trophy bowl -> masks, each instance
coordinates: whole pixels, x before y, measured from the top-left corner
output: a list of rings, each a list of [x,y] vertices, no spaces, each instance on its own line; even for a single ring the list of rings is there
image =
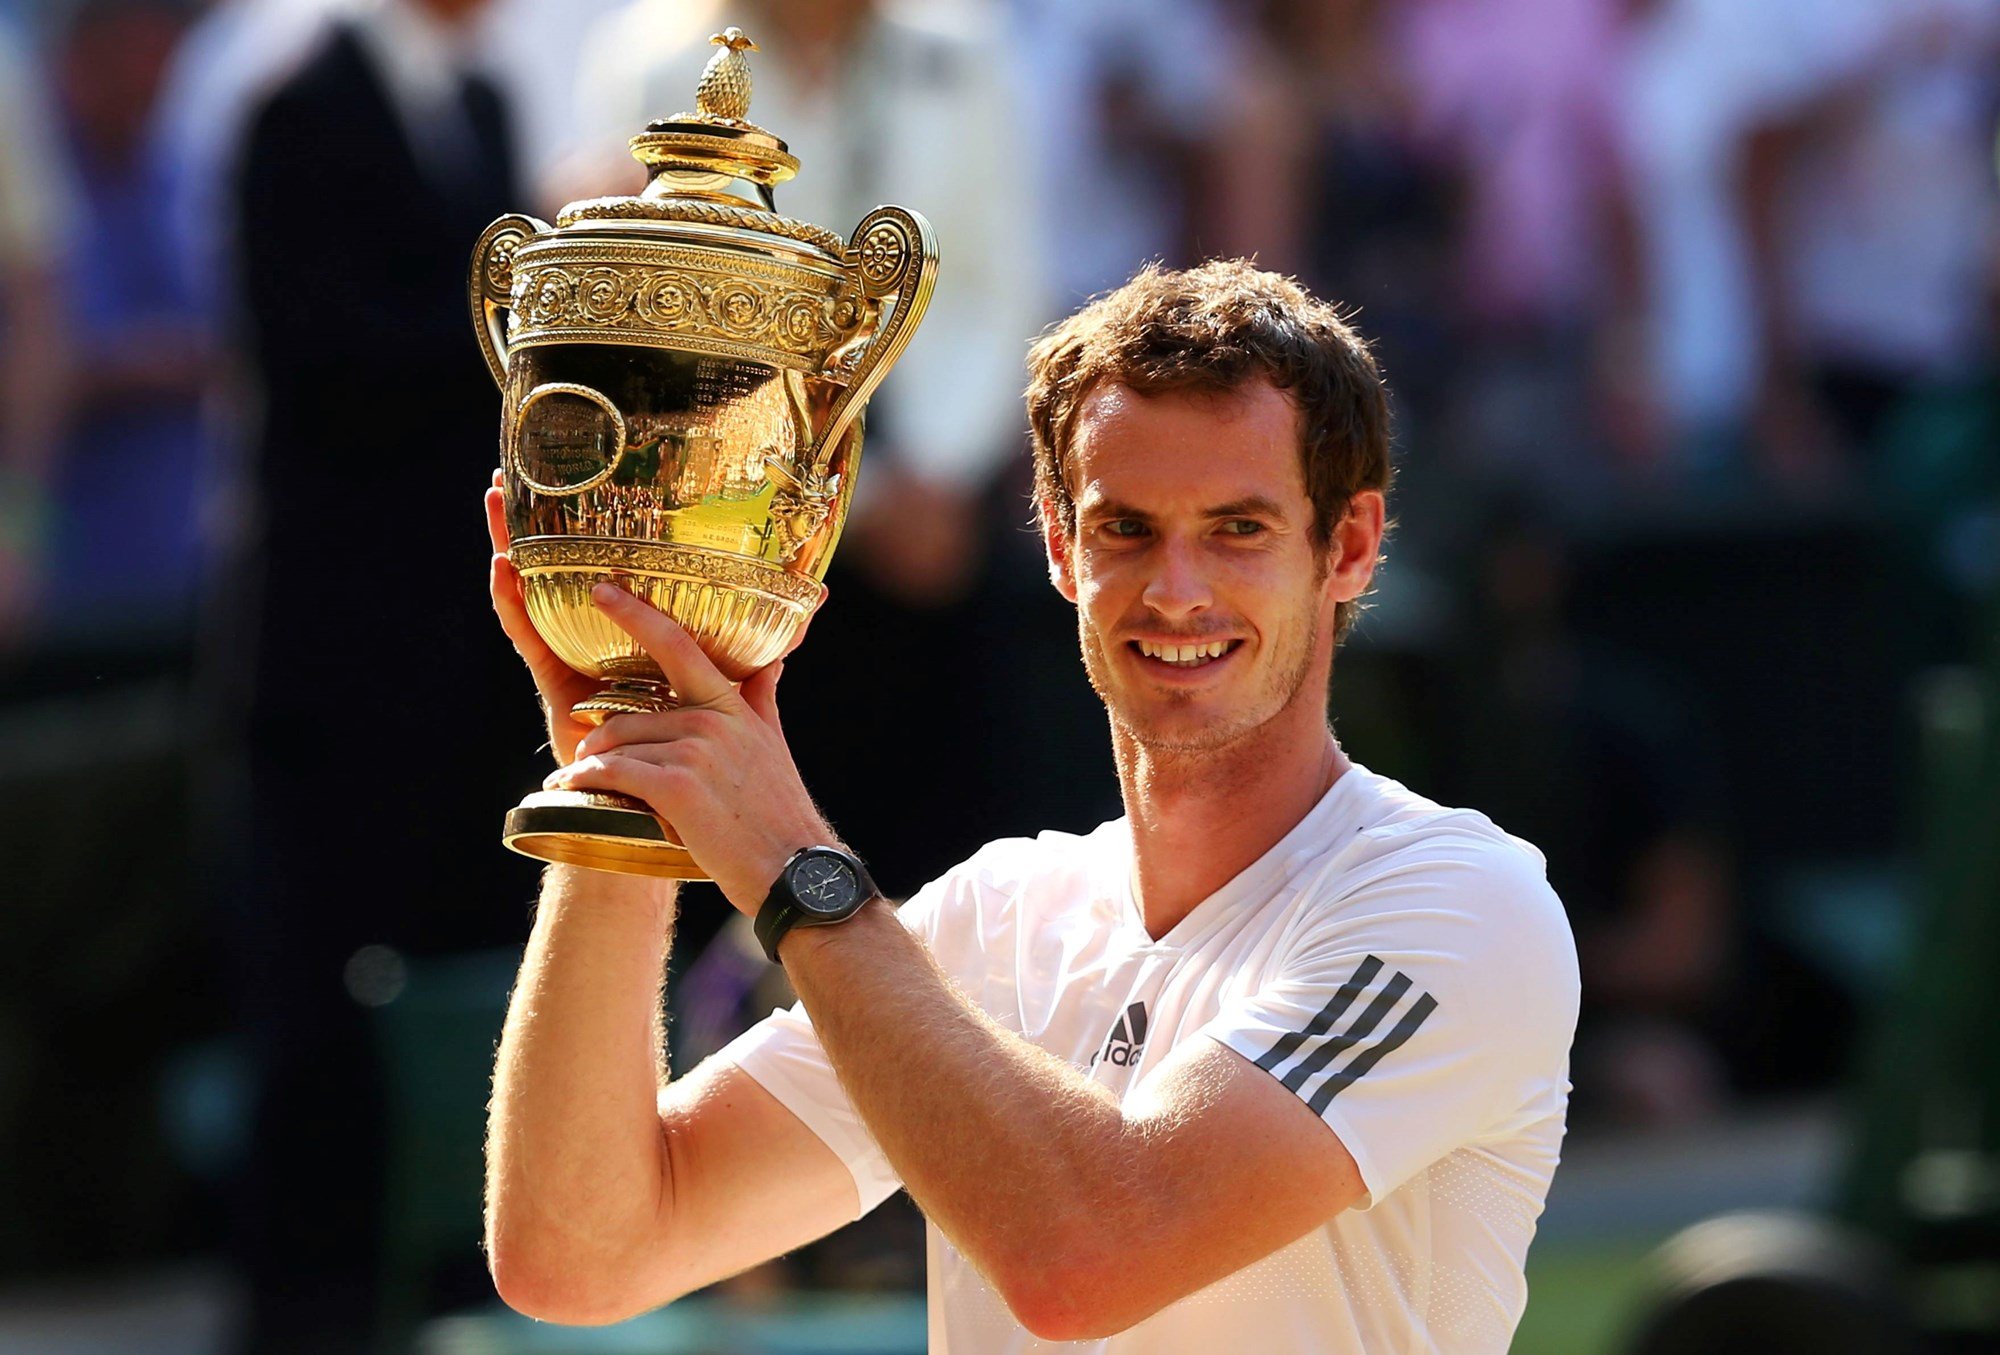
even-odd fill
[[[910,340],[935,284],[938,250],[927,222],[901,207],[881,207],[865,216],[850,238],[775,213],[771,188],[798,170],[783,142],[747,121],[749,41],[730,28],[701,82],[698,112],[655,122],[631,144],[650,177],[641,195],[571,203],[553,226],[518,214],[492,223],[474,248],[469,293],[476,336],[503,395],[500,450],[511,557],[535,628],[563,662],[605,684],[572,712],[583,721],[672,708],[676,697],[655,662],[591,602],[592,588],[607,580],[651,603],[684,627],[723,673],[737,681],[785,654],[816,607],[856,480],[865,401]],[[504,845],[537,859],[666,878],[706,878],[668,825],[632,797],[578,790],[531,793],[506,818]],[[728,190],[750,184],[762,208]]]

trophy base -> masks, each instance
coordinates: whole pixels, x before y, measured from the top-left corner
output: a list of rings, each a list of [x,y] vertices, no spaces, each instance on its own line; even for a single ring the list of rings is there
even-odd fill
[[[705,880],[709,878],[661,820],[639,800],[624,795],[590,791],[542,791],[531,794],[506,815],[502,843],[511,850],[539,860],[624,874],[679,880]]]

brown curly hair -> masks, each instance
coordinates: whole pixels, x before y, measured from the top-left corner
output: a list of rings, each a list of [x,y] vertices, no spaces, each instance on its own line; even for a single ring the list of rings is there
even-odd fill
[[[1068,538],[1076,533],[1076,507],[1068,477],[1074,420],[1087,395],[1101,385],[1121,385],[1142,395],[1187,391],[1229,392],[1262,376],[1289,396],[1302,415],[1301,461],[1307,492],[1313,506],[1312,539],[1323,549],[1356,492],[1389,489],[1392,473],[1387,389],[1369,346],[1332,305],[1314,298],[1294,281],[1241,260],[1214,260],[1184,271],[1149,264],[1128,282],[1047,330],[1030,349],[1027,393],[1039,511]],[[1336,638],[1345,636],[1359,612],[1359,602],[1341,602],[1336,614]]]

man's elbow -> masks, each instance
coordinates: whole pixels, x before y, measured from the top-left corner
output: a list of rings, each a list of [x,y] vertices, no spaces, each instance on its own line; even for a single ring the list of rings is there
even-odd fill
[[[570,1326],[603,1326],[623,1321],[662,1305],[678,1295],[640,1292],[640,1287],[630,1279],[627,1268],[611,1265],[579,1264],[574,1257],[539,1255],[521,1246],[490,1246],[487,1265],[499,1297],[511,1309],[535,1320]]]
[[[1133,1281],[1133,1267],[1103,1252],[1093,1254],[1088,1261],[1065,1260],[1058,1251],[1022,1266],[999,1286],[1002,1296],[1017,1321],[1036,1338],[1054,1342],[1102,1339],[1124,1332],[1163,1306],[1167,1300],[1139,1292]]]

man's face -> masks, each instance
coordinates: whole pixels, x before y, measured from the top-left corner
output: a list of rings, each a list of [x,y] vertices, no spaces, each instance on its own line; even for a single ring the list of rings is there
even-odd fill
[[[1139,743],[1159,750],[1190,752],[1223,748],[1304,701],[1321,720],[1332,659],[1335,605],[1364,591],[1381,537],[1381,495],[1364,493],[1324,549],[1311,539],[1312,508],[1300,463],[1300,416],[1288,397],[1262,380],[1226,394],[1195,392],[1143,396],[1117,385],[1091,391],[1077,413],[1070,474],[1078,521],[1073,539],[1052,528],[1048,541],[1055,584],[1078,608],[1081,647],[1089,678],[1120,728]]]

